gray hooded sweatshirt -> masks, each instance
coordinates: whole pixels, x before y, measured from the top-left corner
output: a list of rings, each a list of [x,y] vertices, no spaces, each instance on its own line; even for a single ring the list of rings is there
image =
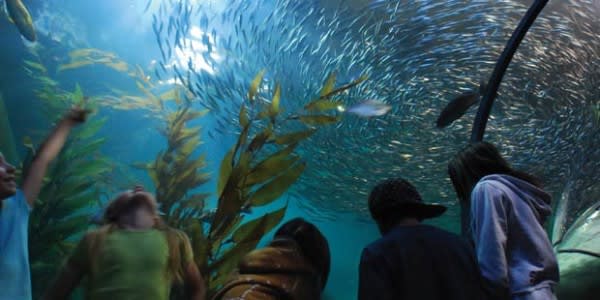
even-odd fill
[[[472,191],[471,198],[472,227],[477,256],[481,271],[484,278],[498,288],[507,289],[511,295],[529,293],[542,288],[549,288],[559,282],[559,276],[557,260],[549,239],[542,225],[551,212],[550,200],[551,196],[539,188],[523,180],[507,175],[490,175],[481,179]]]

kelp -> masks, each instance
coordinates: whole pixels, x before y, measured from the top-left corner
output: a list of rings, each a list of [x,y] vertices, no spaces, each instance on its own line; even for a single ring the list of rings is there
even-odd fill
[[[199,136],[201,130],[200,126],[189,127],[188,123],[205,115],[207,111],[193,111],[189,100],[181,102],[176,111],[171,113],[165,118],[166,126],[161,132],[166,140],[166,149],[158,153],[154,161],[150,163],[137,163],[136,167],[146,169],[154,185],[156,197],[165,213],[164,219],[170,226],[187,231],[194,230],[197,218],[203,213],[205,202],[209,195],[207,194],[192,192],[210,180],[209,174],[201,171],[206,167],[205,157],[201,155],[195,155],[196,150],[200,147],[201,143]],[[174,97],[181,97],[179,94]]]
[[[286,116],[281,116],[282,88],[276,82],[269,107],[262,107],[255,101],[265,73],[265,70],[259,72],[250,84],[247,100],[240,106],[239,121],[240,131],[237,141],[227,153],[221,162],[219,176],[217,180],[217,190],[218,204],[208,231],[208,235],[201,238],[209,245],[195,249],[198,263],[209,285],[210,296],[226,282],[229,274],[237,265],[244,255],[254,249],[263,236],[277,226],[284,217],[287,205],[273,212],[250,221],[245,221],[244,213],[252,208],[271,204],[285,194],[299,178],[302,174],[306,165],[295,151],[298,145],[315,134],[319,127],[340,121],[340,116],[326,114],[330,104],[324,106],[321,101],[335,102],[330,98],[363,81],[365,77],[340,88],[335,89],[335,74],[330,74],[324,84],[315,103],[304,108],[304,111]],[[289,121],[299,121],[309,127],[299,131],[284,132],[282,124]]]
[[[110,94],[97,96],[99,105],[120,110],[133,110],[138,109],[146,111],[151,114],[152,118],[156,118],[164,115],[165,111],[165,103],[172,101],[178,106],[182,104],[182,97],[192,98],[193,94],[180,86],[174,85],[166,91],[154,80],[138,65],[132,66],[121,59],[114,53],[92,48],[72,50],[69,54],[70,61],[64,64],[58,66],[57,71],[61,72],[78,69],[90,66],[101,65],[112,69],[129,77],[138,90],[140,94],[133,95],[125,91],[109,88]],[[33,68],[41,67],[34,63],[27,65],[29,70]],[[39,80],[48,80],[48,77],[40,77]]]
[[[59,65],[57,71],[60,72],[67,70],[74,69],[93,64],[101,64],[120,72],[124,72],[128,71],[129,67],[127,63],[119,59],[117,55],[113,53],[92,48],[87,48],[83,49],[79,49],[69,52],[70,61],[65,64]]]
[[[107,120],[91,117],[87,122],[73,129],[62,151],[50,166],[34,208],[30,216],[29,237],[29,250],[34,298],[40,298],[42,293],[52,281],[67,255],[69,255],[79,235],[88,228],[89,214],[97,205],[101,193],[99,188],[103,181],[113,170],[113,163],[100,154],[100,149],[106,141],[96,136]],[[72,91],[61,88],[59,83],[50,77],[48,70],[42,63],[40,57],[32,51],[32,60],[25,61],[24,66],[34,81],[34,91],[41,103],[38,107],[42,109],[49,123],[58,120],[72,105],[82,105],[93,110],[97,109],[94,101],[87,101],[82,89],[77,83]],[[20,164],[21,179],[26,176],[38,146],[41,141],[31,137],[23,137],[23,143],[27,151],[27,155]]]
[[[0,136],[0,152],[2,152],[6,160],[10,162],[14,162],[18,161],[18,157],[12,129],[10,125],[8,114],[6,110],[5,104],[1,93],[0,96],[0,117]]]
[[[272,204],[289,190],[302,174],[306,165],[296,151],[298,145],[316,133],[319,127],[339,122],[341,118],[334,110],[338,103],[334,96],[362,82],[366,77],[337,88],[335,74],[328,76],[316,99],[299,112],[284,116],[281,107],[285,99],[280,84],[274,85],[270,103],[264,106],[258,95],[270,89],[263,86],[264,69],[250,83],[247,98],[240,107],[239,120],[240,132],[236,142],[221,161],[216,190],[217,210],[207,210],[205,205],[209,195],[197,191],[209,181],[209,174],[203,171],[206,166],[205,156],[198,152],[202,143],[200,137],[201,127],[189,125],[207,112],[192,109],[193,93],[184,87],[176,85],[169,90],[160,90],[139,66],[132,67],[121,61],[115,54],[94,49],[79,49],[70,53],[71,61],[59,68],[59,72],[96,64],[103,64],[131,77],[140,93],[135,95],[109,88],[110,94],[85,98],[78,85],[73,92],[66,92],[48,75],[45,67],[39,67],[34,60],[25,66],[41,86],[35,93],[49,106],[48,110],[56,112],[56,107],[71,103],[89,102],[114,109],[139,109],[166,123],[160,132],[165,138],[165,147],[151,162],[135,163],[133,167],[146,170],[153,184],[166,223],[187,233],[191,240],[196,263],[207,281],[210,296],[220,288],[245,254],[254,249],[264,235],[277,226],[285,215],[287,204],[274,211],[248,221],[245,215],[255,207]],[[72,195],[64,198],[58,206],[63,212],[74,212],[90,204],[88,195],[98,197],[99,192],[85,179],[93,179],[100,183],[113,175],[115,166],[106,167],[107,160],[98,158],[95,162],[83,161],[72,173],[69,159],[87,158],[86,151],[96,151],[105,141],[94,136],[104,119],[85,125],[87,129],[74,134],[71,142],[75,145],[66,148],[50,174],[62,170],[67,178],[84,175],[80,183],[69,182],[63,189]],[[71,214],[61,215],[48,204],[40,214],[49,212],[67,222],[60,229],[64,238],[43,241],[54,245],[45,251],[46,256],[64,254],[73,245],[65,241],[75,233],[83,219]],[[283,130],[283,123],[296,122],[304,129],[292,131]],[[46,270],[56,265],[36,260],[34,267]],[[56,219],[47,220],[48,215],[41,215],[35,222],[45,224]],[[178,298],[181,294],[176,290],[172,298]],[[54,177],[49,176],[48,184],[52,183]],[[51,231],[47,237],[55,235]]]
[[[187,123],[203,116],[207,111],[193,111],[189,94],[182,90],[169,91],[158,96],[159,99],[174,98],[177,108],[174,112],[166,113],[165,119],[166,126],[160,131],[166,140],[166,146],[151,163],[134,163],[135,168],[147,170],[152,182],[166,222],[171,226],[186,232],[191,240],[196,263],[204,276],[209,288],[209,296],[215,293],[226,281],[229,275],[245,254],[254,249],[264,235],[277,226],[284,217],[287,205],[250,221],[246,221],[245,214],[254,207],[269,205],[278,199],[300,178],[306,165],[295,151],[300,143],[316,133],[318,127],[340,121],[339,116],[325,114],[321,104],[306,109],[299,115],[280,116],[282,97],[280,84],[275,85],[270,104],[262,108],[256,100],[265,74],[264,69],[251,81],[246,101],[240,106],[239,119],[240,132],[236,142],[222,159],[217,180],[216,194],[218,201],[216,211],[205,210],[205,203],[209,195],[195,192],[209,180],[209,175],[202,171],[206,165],[203,155],[197,153],[201,144],[199,136],[201,130],[200,126],[191,126]],[[318,100],[333,101],[329,98],[345,89],[335,89],[335,75],[330,75],[321,90]],[[300,121],[311,128],[290,132],[280,132],[283,122]],[[177,299],[182,295],[176,291],[172,298]]]
[[[72,137],[67,142],[63,150],[49,169],[34,210],[30,216],[29,239],[29,246],[33,288],[38,298],[40,292],[44,291],[55,275],[63,260],[72,250],[74,238],[88,228],[89,210],[95,206],[100,195],[96,187],[97,182],[102,175],[110,171],[111,166],[109,161],[102,158],[99,152],[104,140],[98,141],[94,136],[98,131],[102,120],[88,120],[91,130],[84,125],[80,128],[74,130]],[[22,170],[28,170],[32,157],[31,151],[22,166]],[[79,138],[79,133],[85,133],[86,138]]]

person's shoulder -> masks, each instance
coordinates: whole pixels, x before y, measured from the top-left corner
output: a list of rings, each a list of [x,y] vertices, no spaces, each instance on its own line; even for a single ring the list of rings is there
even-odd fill
[[[398,228],[398,227],[391,230],[380,238],[374,241],[365,247],[363,251],[367,251],[370,255],[377,256],[386,255],[392,248],[395,251],[409,247],[413,240],[413,234],[419,235],[414,228]]]
[[[176,239],[180,242],[188,242],[189,240],[188,234],[183,231],[176,228],[171,227],[167,227],[163,230],[168,237],[172,237]]]
[[[372,242],[366,246],[364,247],[362,252],[363,256],[376,257],[382,255],[386,246],[389,242],[389,240],[384,236]]]
[[[10,206],[20,210],[22,208],[31,211],[31,207],[27,201],[27,200],[24,193],[21,189],[17,189],[14,195],[11,196],[2,201],[14,203]]]
[[[8,197],[3,201],[11,200],[13,201],[17,200],[21,200],[26,201],[24,193],[21,189],[17,189],[15,193],[9,197]]]
[[[472,199],[474,202],[481,201],[485,198],[498,198],[502,197],[507,189],[508,189],[505,183],[499,179],[498,175],[489,175],[484,177],[477,183],[473,189],[472,194],[473,198]]]
[[[501,175],[493,174],[485,176],[478,181],[474,188],[475,189],[481,189],[498,188],[504,186],[505,184],[503,183]]]
[[[424,228],[429,232],[433,239],[441,241],[449,242],[462,245],[468,245],[468,243],[466,239],[457,234],[447,230],[437,227],[429,225],[423,225]]]

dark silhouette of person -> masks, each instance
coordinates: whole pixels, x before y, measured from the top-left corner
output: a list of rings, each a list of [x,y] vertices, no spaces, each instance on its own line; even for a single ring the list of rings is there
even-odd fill
[[[473,250],[469,243],[460,236],[432,226],[420,223],[423,219],[438,217],[446,211],[446,207],[435,204],[425,204],[415,187],[406,180],[400,178],[387,180],[377,185],[372,191],[368,199],[370,213],[380,229],[382,237],[366,247],[362,253],[360,264],[359,289],[358,296],[359,300],[401,299],[406,300],[453,300],[479,300],[484,299],[480,274]]]

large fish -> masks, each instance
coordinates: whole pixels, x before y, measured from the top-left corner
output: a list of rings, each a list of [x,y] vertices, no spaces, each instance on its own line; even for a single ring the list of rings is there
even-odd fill
[[[442,128],[446,127],[456,120],[463,116],[470,107],[479,102],[479,101],[485,90],[485,84],[482,82],[480,85],[479,91],[473,91],[464,93],[450,101],[441,113],[436,122],[437,128]]]
[[[32,19],[30,14],[24,4],[19,0],[5,0],[6,8],[10,17],[13,21],[22,35],[28,40],[32,42],[36,42],[36,35]]]

